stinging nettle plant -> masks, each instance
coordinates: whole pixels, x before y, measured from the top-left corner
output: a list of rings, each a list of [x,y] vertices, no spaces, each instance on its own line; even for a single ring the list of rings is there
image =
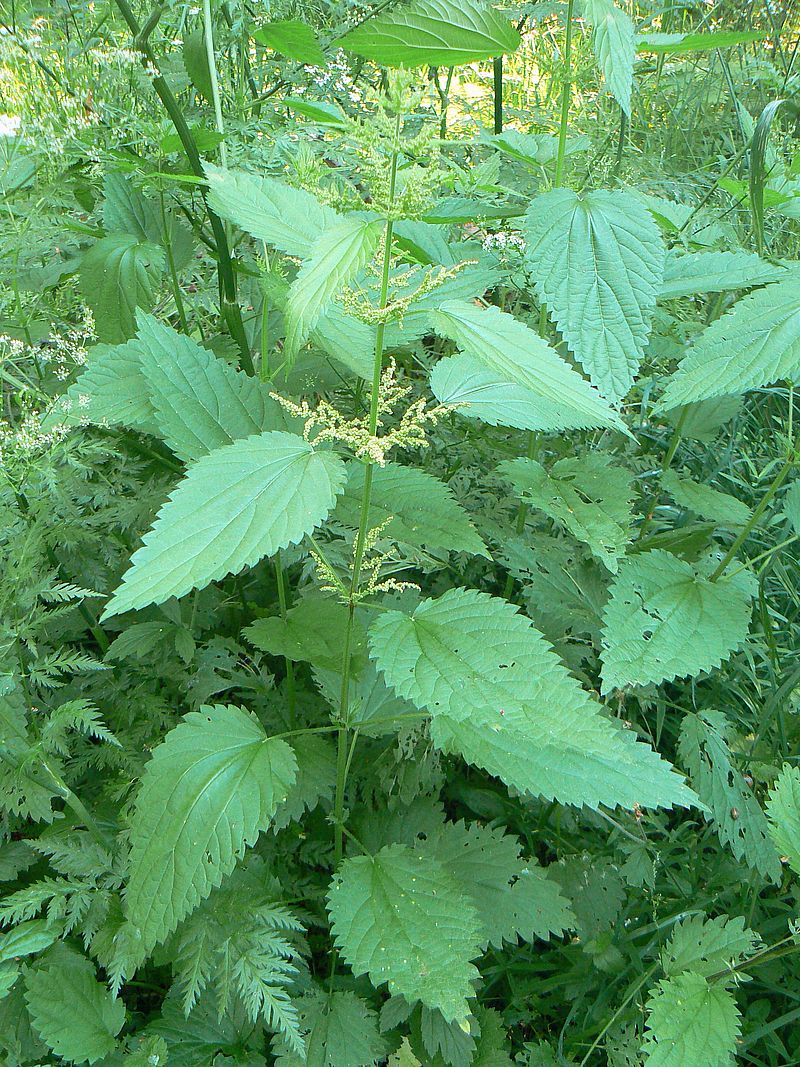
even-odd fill
[[[690,251],[664,213],[680,206],[624,188],[568,188],[570,77],[573,0],[569,0],[561,124],[556,135],[496,130],[475,143],[448,142],[413,70],[498,58],[517,47],[520,33],[495,10],[471,0],[415,0],[375,14],[340,38],[343,48],[386,69],[359,116],[299,97],[286,101],[311,130],[279,175],[205,163],[202,193],[252,301],[254,324],[226,309],[241,367],[151,313],[165,261],[173,283],[192,246],[176,215],[151,226],[147,197],[119,172],[103,180],[104,235],[83,258],[80,279],[104,339],[41,424],[56,439],[89,426],[135,436],[160,464],[159,508],[91,629],[102,657],[36,659],[36,629],[1,678],[5,809],[47,826],[27,847],[53,867],[44,878],[24,855],[11,876],[35,874],[1,902],[0,990],[31,1032],[18,1042],[60,1062],[368,1067],[372,1064],[498,1065],[568,1063],[559,1049],[505,1032],[493,989],[523,945],[575,940],[604,974],[622,953],[591,911],[612,908],[617,875],[605,858],[556,862],[542,844],[543,827],[591,837],[613,828],[639,866],[629,885],[648,885],[648,836],[707,826],[729,856],[774,886],[783,878],[782,858],[800,873],[800,776],[787,764],[763,805],[735,773],[735,739],[727,715],[704,699],[689,704],[668,744],[659,744],[665,708],[746,647],[759,580],[741,548],[766,515],[797,516],[786,488],[797,460],[790,410],[781,459],[753,507],[673,466],[682,445],[725,423],[727,398],[794,379],[800,366],[800,272],[741,249]],[[587,1063],[639,992],[647,998],[623,1061],[658,1067],[731,1064],[741,1033],[738,974],[765,949],[743,916],[710,915],[710,902],[672,917],[630,995],[582,1046]],[[132,735],[147,759],[129,754],[91,699],[69,696],[38,723],[33,698],[73,673],[123,671],[116,700],[146,698],[152,734]],[[669,43],[636,38],[631,17],[607,0],[579,3],[606,88],[630,116],[635,53]],[[665,374],[651,346],[657,315],[684,299],[749,290],[699,331],[676,372]],[[79,735],[116,780],[93,812],[67,771]],[[285,19],[264,25],[255,39],[302,63],[323,54],[309,25]],[[222,130],[209,5],[196,59]],[[144,1023],[129,1010],[130,990],[164,988],[169,992]],[[489,226],[518,240],[506,259],[473,235]],[[655,470],[643,449],[657,420],[671,429]],[[53,580],[48,596],[72,605],[98,594]],[[528,175],[513,197],[497,178],[509,160]],[[116,277],[126,298],[108,319]],[[24,500],[28,475],[22,467],[14,492]],[[232,296],[218,257],[224,304]],[[203,659],[187,687],[183,668]],[[183,706],[163,708],[185,687]]]

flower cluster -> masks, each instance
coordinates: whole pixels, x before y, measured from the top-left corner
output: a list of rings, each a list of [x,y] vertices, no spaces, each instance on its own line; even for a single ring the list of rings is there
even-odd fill
[[[275,392],[270,395],[292,415],[304,421],[304,439],[311,440],[312,433],[315,442],[338,441],[351,449],[356,457],[384,466],[389,452],[394,448],[427,448],[427,427],[436,421],[448,407],[439,405],[428,410],[425,398],[420,398],[410,404],[401,417],[398,425],[381,435],[377,433],[384,425],[384,416],[391,414],[411,391],[411,387],[400,384],[397,379],[395,361],[391,358],[381,377],[377,403],[377,432],[372,432],[369,413],[350,419],[323,397],[313,409],[304,399],[299,405]]]
[[[310,553],[313,559],[322,591],[335,593],[343,603],[356,603],[370,596],[383,592],[402,592],[409,589],[418,590],[419,586],[414,583],[401,581],[380,572],[386,567],[395,567],[394,550],[392,546],[382,551],[376,551],[376,546],[393,520],[388,516],[384,521],[367,532],[363,543],[361,574],[364,578],[358,589],[353,589],[351,585],[343,582],[332,565],[324,556],[318,546],[314,545]],[[353,569],[357,550],[357,543],[353,544]]]
[[[32,409],[25,412],[21,419],[15,424],[0,422],[0,465],[7,473],[12,460],[28,460],[49,450],[66,436],[70,429],[67,425],[58,423],[45,425],[45,416],[40,412]]]
[[[337,97],[346,96],[351,102],[356,103],[360,102],[362,97],[360,89],[357,84],[353,81],[351,64],[345,52],[339,48],[324,68],[308,65],[304,67],[305,73],[309,76],[311,83],[309,88],[313,90],[316,98],[319,94]],[[295,91],[299,95],[303,95],[306,91],[306,86],[298,86]]]
[[[526,245],[525,239],[522,234],[515,232],[500,231],[493,233],[489,233],[484,236],[482,240],[482,247],[487,250],[509,251],[524,252]]]
[[[348,314],[371,325],[397,320],[402,321],[404,315],[415,302],[434,291],[465,268],[476,263],[476,260],[465,260],[449,267],[442,266],[432,269],[414,266],[392,278],[394,289],[384,307],[378,307],[372,302],[363,288],[353,289],[347,288],[338,296],[337,300]],[[423,270],[422,279],[415,289],[408,288],[417,276]],[[380,262],[383,253],[380,247],[373,262]]]
[[[58,381],[67,381],[75,369],[84,366],[87,360],[87,345],[94,339],[95,331],[93,318],[89,308],[84,308],[80,324],[63,333],[53,332],[46,341],[36,345],[29,345],[19,339],[0,334],[0,365],[6,362],[15,363],[29,359],[33,361],[39,370],[50,365]]]

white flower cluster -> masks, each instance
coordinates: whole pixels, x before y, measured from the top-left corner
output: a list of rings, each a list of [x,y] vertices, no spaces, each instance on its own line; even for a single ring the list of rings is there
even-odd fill
[[[56,332],[50,335],[46,342],[36,345],[29,345],[19,339],[0,334],[0,364],[7,361],[16,363],[22,360],[32,360],[40,368],[44,366],[52,366],[56,377],[61,381],[66,381],[75,369],[84,366],[87,360],[87,345],[95,336],[93,316],[88,308],[83,308],[81,322],[75,327],[63,334]]]
[[[11,460],[28,459],[47,451],[64,438],[69,432],[69,426],[63,423],[51,425],[45,430],[43,426],[44,414],[35,410],[28,410],[16,424],[0,422],[0,466],[7,468]]]
[[[511,251],[524,252],[526,245],[524,237],[520,234],[515,232],[499,231],[498,232],[486,234],[482,241],[483,248],[487,250]]]
[[[351,66],[346,54],[343,50],[339,49],[325,68],[308,65],[304,67],[305,72],[311,79],[311,86],[316,92],[336,96],[346,95],[352,103],[358,103],[363,99],[360,89],[353,81],[351,75]],[[308,90],[304,85],[296,88],[297,95],[302,95]]]

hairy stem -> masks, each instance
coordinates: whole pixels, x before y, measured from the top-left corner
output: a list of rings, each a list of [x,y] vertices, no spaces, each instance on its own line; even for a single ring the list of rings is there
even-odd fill
[[[562,90],[561,108],[555,176],[554,183],[556,187],[561,186],[563,179],[567,132],[568,127],[572,80],[571,61],[574,0],[569,0],[566,17],[566,32],[564,50],[565,69]]]
[[[286,682],[289,711],[289,723],[292,730],[296,725],[296,699],[294,669],[294,665],[291,659],[285,656]],[[285,573],[280,550],[275,557],[275,571],[279,605],[281,617],[285,620],[287,615],[287,595]]]
[[[224,139],[225,132],[215,54],[210,0],[203,0],[203,18],[205,46],[211,84],[216,130],[223,139],[219,144],[221,166],[227,168],[227,151]]]
[[[494,57],[493,64],[493,131],[496,135],[502,133],[503,127],[503,56]]]
[[[361,503],[359,525],[355,543],[349,598],[349,610],[345,628],[340,703],[340,720],[342,724],[346,721],[349,706],[350,656],[356,602],[359,589],[367,535],[373,475],[373,464],[367,459]],[[394,223],[392,215],[395,193],[401,117],[398,112],[395,128],[395,135],[390,164],[390,186],[385,229],[379,307],[386,308],[388,296]],[[346,725],[340,725],[337,752],[337,773],[334,806],[335,840],[335,865],[339,865],[343,854],[343,823],[344,801],[348,764],[348,731]],[[373,436],[377,433],[379,413],[380,385],[384,350],[385,322],[381,321],[377,326],[369,414],[369,431]]]

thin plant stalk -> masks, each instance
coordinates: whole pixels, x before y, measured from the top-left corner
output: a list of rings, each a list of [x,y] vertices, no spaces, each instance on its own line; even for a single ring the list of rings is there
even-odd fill
[[[340,726],[338,735],[336,787],[334,801],[335,848],[334,858],[336,867],[341,862],[343,851],[343,823],[344,801],[348,764],[348,730],[345,724],[348,712],[351,663],[350,658],[356,601],[359,589],[369,523],[369,514],[373,476],[373,464],[367,460],[361,503],[359,525],[355,543],[343,653],[340,704]],[[398,111],[390,167],[390,184],[385,228],[379,305],[381,309],[387,307],[394,225],[392,211],[395,195],[401,116]],[[385,322],[381,321],[377,326],[369,414],[369,433],[375,437],[378,427],[380,390],[384,350]]]
[[[571,99],[572,77],[571,65],[572,59],[572,43],[574,0],[569,0],[566,17],[566,31],[564,49],[564,60],[565,68],[562,89],[561,109],[554,183],[556,187],[560,186],[563,182],[570,103]]]
[[[296,691],[293,661],[287,656],[285,660],[286,682],[290,729],[294,729],[296,725]],[[275,571],[280,613],[282,620],[286,619],[288,607],[286,579],[280,550],[275,557]]]
[[[742,529],[710,577],[712,582],[720,578],[740,547],[748,537],[792,469],[797,461],[795,455],[791,454],[780,469],[765,493],[746,524]]]
[[[227,168],[227,150],[224,138],[225,132],[214,46],[213,29],[210,0],[203,0],[203,17],[205,46],[211,84],[216,131],[222,138],[219,146],[220,158],[223,167]]]

